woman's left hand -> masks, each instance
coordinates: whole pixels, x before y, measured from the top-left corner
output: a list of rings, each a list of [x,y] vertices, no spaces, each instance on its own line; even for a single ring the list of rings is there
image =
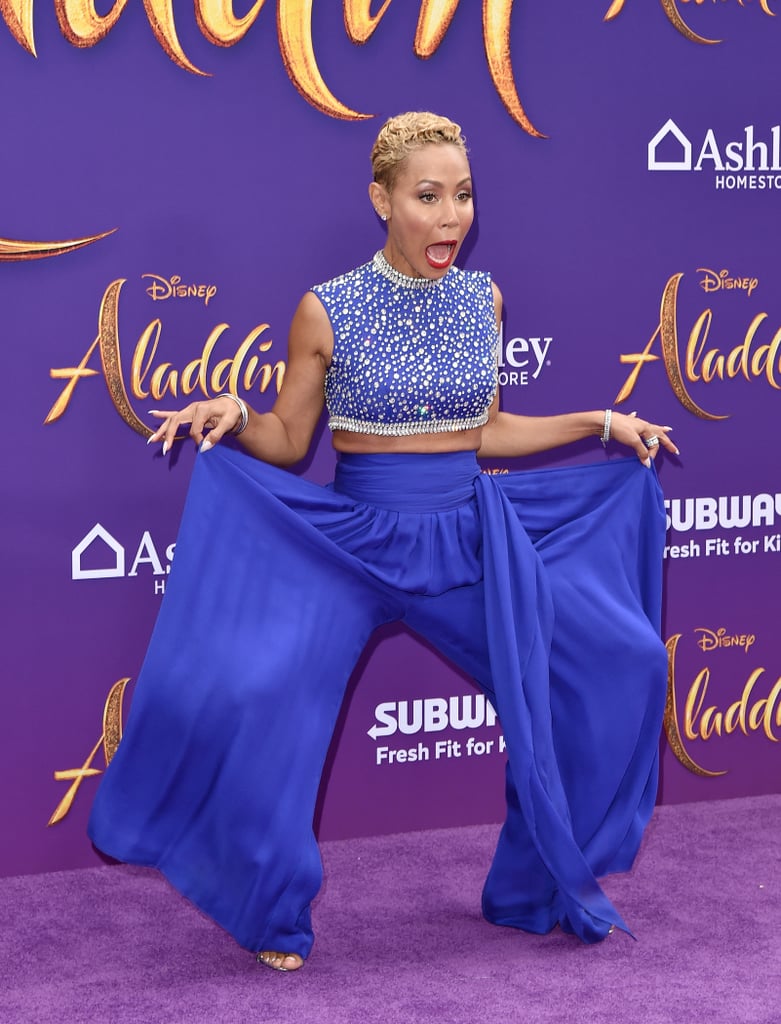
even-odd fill
[[[681,454],[678,449],[668,436],[671,427],[652,423],[640,418],[635,414],[627,415],[613,411],[610,426],[610,438],[633,449],[643,464],[650,467],[651,460],[655,458],[662,446],[675,455]]]

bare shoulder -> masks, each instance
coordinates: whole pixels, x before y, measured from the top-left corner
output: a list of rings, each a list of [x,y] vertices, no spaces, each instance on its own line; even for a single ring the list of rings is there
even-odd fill
[[[331,329],[330,321],[324,305],[313,291],[307,291],[300,300],[293,319],[293,323],[299,322],[304,327],[316,330],[326,328]]]
[[[333,348],[333,333],[329,317],[322,303],[311,290],[303,295],[294,314],[290,329],[289,346],[290,354],[319,356],[329,364]]]
[[[503,304],[502,293],[494,280],[492,278],[491,283],[494,305],[497,321],[501,318]]]

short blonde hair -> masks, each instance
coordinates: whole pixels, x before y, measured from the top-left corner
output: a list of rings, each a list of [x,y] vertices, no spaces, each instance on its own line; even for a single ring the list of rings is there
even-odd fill
[[[443,116],[426,111],[401,113],[387,120],[380,130],[371,151],[371,161],[374,181],[391,191],[400,166],[410,153],[427,144],[453,144],[467,156],[466,144],[460,125]]]

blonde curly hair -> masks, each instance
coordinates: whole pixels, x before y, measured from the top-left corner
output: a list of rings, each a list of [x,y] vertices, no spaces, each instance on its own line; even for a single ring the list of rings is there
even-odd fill
[[[371,161],[374,181],[382,185],[390,192],[402,163],[413,151],[427,144],[454,144],[467,156],[466,144],[460,125],[443,116],[424,111],[403,113],[388,119],[381,128],[371,150]]]

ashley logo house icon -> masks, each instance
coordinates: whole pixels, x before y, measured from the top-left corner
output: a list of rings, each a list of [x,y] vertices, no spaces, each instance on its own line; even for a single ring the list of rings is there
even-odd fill
[[[690,141],[673,120],[669,118],[648,144],[648,169],[666,171],[690,171],[692,167],[692,146]],[[660,151],[666,150],[668,155],[674,149],[680,152],[680,156],[678,160],[660,159]]]
[[[125,552],[123,546],[98,522],[72,551],[72,579],[116,578],[124,576],[125,568]],[[102,568],[89,568],[83,567],[82,562],[83,557],[89,548],[94,544],[99,546],[100,541],[106,553],[106,565]],[[92,557],[95,554],[93,548]]]

